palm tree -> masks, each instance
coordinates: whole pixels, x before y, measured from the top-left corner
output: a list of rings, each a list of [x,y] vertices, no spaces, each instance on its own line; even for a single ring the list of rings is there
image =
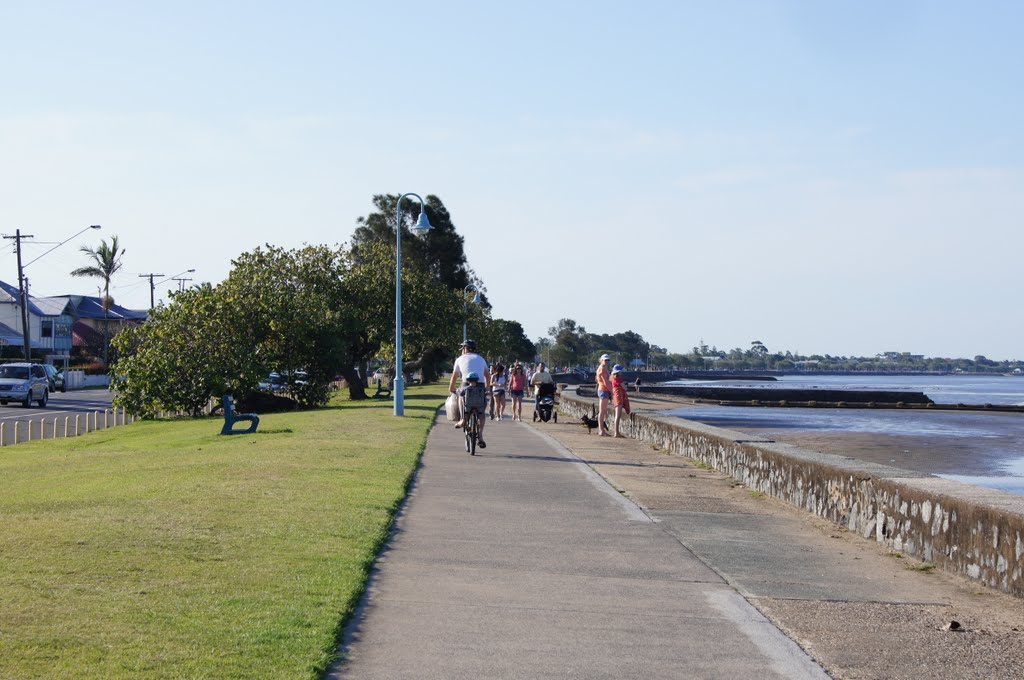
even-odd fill
[[[112,277],[122,266],[121,259],[126,250],[119,247],[118,237],[113,235],[109,245],[105,239],[101,239],[100,247],[96,248],[85,246],[80,247],[80,251],[88,255],[92,260],[92,265],[78,268],[71,272],[71,276],[84,276],[102,279],[104,283],[102,304],[105,316],[104,327],[104,352],[103,361],[106,366],[108,357],[108,323],[106,316],[114,301],[109,293],[110,282]]]

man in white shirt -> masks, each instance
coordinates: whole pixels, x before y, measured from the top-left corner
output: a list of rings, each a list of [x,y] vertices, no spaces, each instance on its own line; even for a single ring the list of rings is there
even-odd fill
[[[537,370],[533,375],[530,382],[534,389],[535,396],[540,383],[553,383],[553,379],[550,373],[546,369],[546,365],[542,362],[538,364]]]
[[[474,340],[468,339],[462,343],[462,354],[455,361],[449,386],[449,391],[454,394],[458,387],[466,384],[465,377],[472,373],[476,373],[484,383],[487,394],[490,394],[491,386],[491,379],[487,362],[483,357],[476,353],[476,344]],[[482,413],[479,422],[480,437],[478,441],[482,449],[486,447],[482,440],[482,435],[485,419]],[[463,403],[462,418],[455,426],[462,427],[465,422],[465,409]]]

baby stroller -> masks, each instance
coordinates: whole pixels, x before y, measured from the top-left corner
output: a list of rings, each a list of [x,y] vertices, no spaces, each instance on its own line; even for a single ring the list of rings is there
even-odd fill
[[[556,386],[551,383],[540,383],[538,387],[533,415],[534,423],[539,419],[545,423],[552,419],[557,424],[557,413],[554,412],[554,407],[557,403],[555,399]]]

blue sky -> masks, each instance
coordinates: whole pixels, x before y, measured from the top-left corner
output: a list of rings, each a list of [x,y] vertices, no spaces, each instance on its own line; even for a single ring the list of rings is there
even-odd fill
[[[937,356],[1023,357],[1024,318],[1018,306],[1024,196],[1022,83],[1024,4],[1007,2],[761,2],[517,3],[494,9],[480,2],[392,3],[303,2],[41,3],[5,1],[0,10],[0,232],[32,232],[29,257],[93,223],[105,225],[46,256],[27,270],[35,295],[90,291],[94,284],[66,276],[83,261],[75,246],[117,233],[128,250],[113,292],[119,304],[147,307],[149,271],[173,275],[193,267],[195,281],[221,281],[235,256],[265,242],[288,247],[346,241],[376,193],[436,193],[448,206],[499,317],[520,320],[533,338],[565,316],[598,333],[631,329],[674,351],[686,351],[701,340],[727,350],[760,339],[772,350],[867,355],[894,349]],[[0,279],[16,283],[16,260],[8,248],[0,261]]]

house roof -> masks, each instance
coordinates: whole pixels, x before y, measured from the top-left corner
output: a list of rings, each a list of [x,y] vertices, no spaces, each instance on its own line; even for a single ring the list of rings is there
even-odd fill
[[[18,345],[22,344],[22,335],[5,324],[0,323],[0,340],[3,344]]]
[[[100,344],[103,340],[103,336],[101,332],[94,329],[80,321],[75,321],[72,326],[72,338],[73,346],[77,346],[95,344]]]
[[[148,310],[131,310],[115,303],[106,312],[103,308],[102,299],[95,296],[75,295],[71,294],[41,298],[29,296],[29,312],[37,316],[58,316],[64,314],[69,314],[77,318],[137,321],[145,321],[149,316]],[[18,304],[19,298],[18,288],[0,280],[0,304]]]
[[[108,310],[104,310],[101,298],[93,296],[73,295],[62,295],[49,299],[53,300],[62,299],[67,301],[73,315],[81,319],[98,319],[143,321],[148,318],[148,310],[131,310],[115,303]]]
[[[23,338],[20,332],[3,323],[0,323],[0,345],[11,345],[21,347],[23,343]],[[38,339],[31,339],[31,347],[39,347],[40,343]]]
[[[5,282],[0,281],[0,303],[19,304],[20,296],[19,289]],[[35,299],[29,294],[29,309],[30,313],[40,316],[47,316],[35,303]]]
[[[32,298],[32,300],[42,312],[45,316],[59,316],[65,314],[70,314],[72,310],[68,310],[68,299],[59,297],[50,297],[46,298]]]

